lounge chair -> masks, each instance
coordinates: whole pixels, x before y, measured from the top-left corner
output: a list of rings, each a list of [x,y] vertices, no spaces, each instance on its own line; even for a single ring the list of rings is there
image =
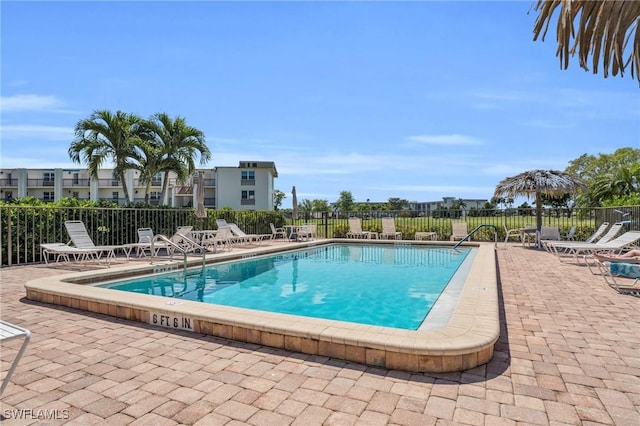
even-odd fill
[[[382,231],[380,234],[380,239],[391,239],[398,240],[402,239],[402,232],[396,231],[395,224],[395,218],[382,218]]]
[[[61,260],[69,262],[72,257],[74,261],[82,261],[84,263],[89,260],[94,259],[99,262],[99,251],[91,249],[82,249],[62,243],[42,243],[40,245],[42,252],[42,256],[46,264],[49,265],[49,256],[55,256],[55,262],[57,263]]]
[[[503,242],[507,243],[510,237],[516,237],[521,241],[522,241],[522,237],[520,228],[508,229],[507,225],[505,224],[504,223],[505,235],[505,241]]]
[[[285,228],[283,227],[277,227],[272,223],[270,223],[270,227],[272,232],[271,239],[274,240],[279,236],[283,239],[287,238],[287,233]]]
[[[5,321],[0,320],[0,344],[18,338],[24,338],[23,342],[12,362],[4,378],[0,387],[0,396],[2,395],[8,384],[30,340],[31,334],[29,330]]]
[[[228,226],[236,240],[241,244],[244,243],[250,244],[255,243],[259,245],[263,240],[271,238],[271,234],[247,234],[242,230],[234,223],[229,223]]]
[[[98,257],[100,257],[104,254],[108,262],[116,257],[115,250],[120,249],[125,249],[124,245],[116,245],[96,246],[89,235],[83,222],[76,220],[72,220],[68,221],[65,221],[65,226],[74,247],[81,249],[86,249],[93,250],[98,252]]]
[[[574,243],[572,244],[568,242],[562,246],[554,245],[549,245],[550,251],[558,257],[561,262],[563,257],[571,257],[578,262],[578,256],[585,255],[585,261],[588,260],[588,256],[598,251],[609,252],[619,252],[628,247],[640,241],[640,231],[628,231],[616,238],[604,243]]]
[[[137,232],[138,236],[138,241],[139,242],[125,245],[125,251],[128,258],[131,251],[135,248],[137,257],[145,257],[147,251],[154,256],[158,256],[160,249],[165,249],[168,256],[170,253],[170,249],[169,244],[161,240],[154,240],[155,234],[151,228],[138,228]],[[154,252],[150,253],[153,247]]]
[[[577,230],[577,226],[573,225],[569,230],[561,236],[561,239],[567,241],[574,241],[574,237]]]
[[[554,253],[558,251],[568,251],[567,248],[575,245],[576,244],[607,243],[608,242],[618,235],[618,234],[623,228],[623,223],[619,222],[613,224],[605,234],[604,231],[608,225],[608,222],[604,222],[593,235],[583,242],[567,241],[547,241],[543,242],[543,247],[548,251]]]
[[[465,222],[452,222],[452,234],[450,238],[451,241],[460,240],[464,239],[467,236],[468,232],[467,223]],[[471,237],[467,238],[470,242],[471,238]]]
[[[606,282],[620,293],[629,294],[640,297],[640,264],[635,263],[615,262],[603,262],[603,276]],[[632,279],[634,281],[630,284],[624,284],[615,279],[620,277]]]
[[[361,220],[358,218],[349,218],[348,220],[349,226],[349,230],[346,234],[347,238],[357,238],[361,239],[364,238],[366,239],[377,238],[378,234],[376,232],[368,231],[363,231],[362,226]]]
[[[298,241],[299,240],[303,240],[301,239],[309,240],[313,239],[317,237],[317,224],[306,224],[298,227],[297,232]]]
[[[209,234],[202,239],[201,245],[207,248],[207,250],[211,249],[215,254],[220,246],[224,250],[232,251],[232,240],[233,236],[231,230],[228,226],[221,226],[213,233]]]

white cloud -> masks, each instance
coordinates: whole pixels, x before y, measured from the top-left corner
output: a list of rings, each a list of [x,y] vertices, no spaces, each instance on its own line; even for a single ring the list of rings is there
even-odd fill
[[[63,104],[59,99],[54,96],[46,96],[31,94],[20,94],[22,95],[6,96],[2,96],[0,99],[0,108],[3,112],[16,111],[40,111],[44,110],[59,111]]]
[[[457,134],[451,134],[447,135],[419,135],[407,137],[410,141],[419,143],[423,144],[434,145],[480,145],[483,143],[478,139],[468,136]]]
[[[74,131],[72,128],[57,126],[27,125],[9,125],[0,127],[0,134],[4,140],[33,139],[55,141],[72,141],[74,137]]]

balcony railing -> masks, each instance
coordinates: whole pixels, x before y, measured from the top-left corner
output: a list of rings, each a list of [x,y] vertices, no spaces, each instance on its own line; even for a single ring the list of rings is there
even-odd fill
[[[90,179],[75,179],[71,178],[73,179],[63,179],[63,187],[89,187],[90,185]]]
[[[150,186],[156,187],[160,187],[162,185],[162,181],[160,180],[153,180],[150,182]],[[147,185],[140,180],[141,179],[136,179],[134,182],[134,186],[139,187],[144,187]]]
[[[53,187],[54,185],[54,180],[50,179],[28,179],[27,181],[28,187]]]
[[[214,179],[203,179],[203,185],[206,187],[215,187],[216,185],[216,180]]]
[[[18,185],[19,179],[15,178],[11,178],[9,179],[0,179],[0,187],[17,187]]]
[[[107,179],[100,179],[98,180],[99,186],[101,188],[110,186],[113,187],[120,187],[122,186],[119,180]]]
[[[255,179],[242,179],[241,182],[241,186],[255,186]]]
[[[216,199],[214,198],[205,198],[204,201],[204,205],[207,207],[215,207],[216,201]]]
[[[242,199],[241,201],[241,205],[255,205],[255,199]]]

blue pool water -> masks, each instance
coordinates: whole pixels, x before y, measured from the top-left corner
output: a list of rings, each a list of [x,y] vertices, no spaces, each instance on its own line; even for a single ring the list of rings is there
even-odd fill
[[[458,250],[425,246],[391,245],[332,244],[323,246],[207,266],[202,275],[198,270],[186,275],[181,271],[101,285],[111,289],[192,300],[201,302],[296,315],[414,330],[418,328],[469,252],[469,247]]]

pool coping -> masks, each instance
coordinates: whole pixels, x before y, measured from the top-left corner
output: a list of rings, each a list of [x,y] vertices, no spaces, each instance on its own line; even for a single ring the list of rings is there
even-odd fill
[[[115,291],[86,284],[150,273],[156,268],[182,267],[182,260],[152,265],[148,263],[113,267],[106,270],[80,272],[30,281],[25,284],[27,299],[49,303],[141,322],[171,329],[178,329],[310,354],[327,356],[364,364],[407,371],[430,372],[446,372],[466,370],[486,363],[492,358],[495,344],[500,333],[495,243],[472,242],[463,244],[479,248],[448,326],[434,331],[407,330],[266,312],[218,305],[211,305],[165,297]],[[259,254],[264,254],[331,243],[363,243],[449,246],[446,242],[379,241],[344,239],[324,239],[283,247],[269,245],[238,253],[231,252],[207,256],[207,263],[231,260]],[[201,259],[193,258],[188,262],[192,267],[202,263]]]

